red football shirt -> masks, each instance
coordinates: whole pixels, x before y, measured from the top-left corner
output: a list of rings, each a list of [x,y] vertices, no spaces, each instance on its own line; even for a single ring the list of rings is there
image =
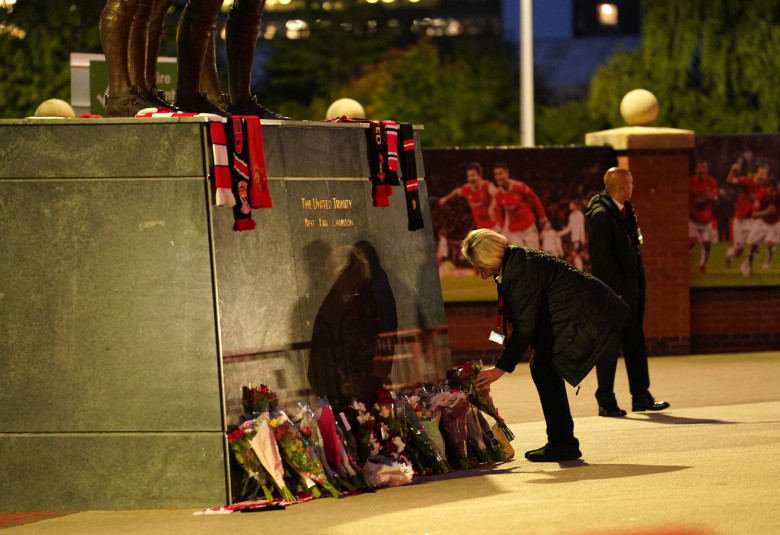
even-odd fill
[[[689,214],[690,220],[700,224],[712,222],[713,218],[713,207],[708,195],[717,195],[717,185],[715,179],[709,175],[704,176],[700,181],[699,176],[695,175],[690,178],[689,189]]]

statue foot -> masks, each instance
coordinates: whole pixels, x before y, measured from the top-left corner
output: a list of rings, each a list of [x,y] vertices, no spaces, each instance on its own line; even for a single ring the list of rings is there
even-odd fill
[[[196,98],[188,100],[179,100],[177,95],[177,100],[175,104],[181,111],[193,113],[209,113],[225,117],[229,115],[220,108],[210,102],[205,93],[201,93]]]
[[[293,120],[291,118],[278,114],[258,104],[256,96],[252,96],[251,99],[241,103],[230,103],[227,107],[228,113],[232,115],[241,115],[256,116],[262,119]]]
[[[119,96],[114,96],[108,95],[106,99],[106,116],[111,117],[135,117],[138,112],[146,108],[154,108],[162,106],[161,102],[150,93],[142,91],[138,86],[131,86],[127,95]],[[166,103],[166,107],[171,106]]]

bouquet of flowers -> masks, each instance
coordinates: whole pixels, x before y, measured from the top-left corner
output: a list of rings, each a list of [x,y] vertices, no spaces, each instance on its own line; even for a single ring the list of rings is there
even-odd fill
[[[498,441],[481,411],[475,410],[476,414],[483,436],[483,440],[487,448],[487,453],[491,460],[495,462],[504,462],[508,460],[506,453],[501,443]],[[505,440],[507,445],[509,445],[508,441]]]
[[[318,408],[315,414],[318,428],[323,439],[323,450],[328,463],[337,470],[342,479],[348,481],[352,486],[359,488],[364,485],[359,474],[360,470],[355,459],[355,454],[347,448],[346,440],[336,425],[334,413],[326,398],[322,398],[318,404]]]
[[[363,468],[363,473],[367,484],[373,487],[390,487],[410,484],[413,478],[414,471],[411,463],[403,457],[399,458],[395,458],[371,455],[368,459]]]
[[[450,371],[448,379],[450,387],[455,388],[460,388],[469,394],[469,401],[479,409],[494,418],[497,426],[501,429],[508,441],[514,440],[514,436],[498,413],[488,389],[482,390],[477,387],[475,382],[478,374],[483,368],[481,360],[468,362]]]
[[[269,480],[269,476],[257,456],[252,449],[250,442],[255,433],[254,428],[249,426],[237,429],[228,434],[228,441],[230,450],[238,463],[245,471],[247,475],[251,478],[259,485],[268,501],[273,501],[273,495],[271,489],[273,483]]]
[[[274,435],[268,423],[268,417],[267,413],[262,413],[258,419],[248,421],[241,425],[253,429],[254,433],[250,441],[250,445],[259,460],[272,479],[280,493],[284,501],[292,502],[296,500],[284,481],[284,470],[279,450]]]
[[[488,463],[492,464],[492,459],[488,454],[487,447],[483,438],[483,433],[477,415],[479,411],[472,405],[469,409],[466,416],[467,444],[467,451],[470,457],[474,459],[477,464],[484,463]]]
[[[318,426],[315,415],[308,403],[302,402],[299,404],[300,410],[296,422],[301,432],[310,444],[313,453],[322,465],[326,477],[333,483],[335,487],[344,489],[352,492],[356,491],[356,487],[347,480],[341,477],[339,473],[328,461],[324,451],[324,441]]]
[[[376,437],[374,433],[376,424],[374,416],[366,407],[364,403],[354,400],[352,404],[345,407],[341,413],[346,420],[345,425],[354,438],[358,459],[361,464],[365,462],[370,455],[378,453],[378,449]]]
[[[432,393],[423,388],[418,388],[413,395],[407,396],[408,401],[412,406],[416,415],[432,439],[438,451],[443,459],[447,461],[446,450],[446,443],[440,431],[439,426],[440,418],[441,414],[430,404],[430,400]]]
[[[447,445],[447,457],[454,463],[456,459],[464,469],[471,468],[467,453],[467,440],[466,417],[470,406],[467,394],[460,390],[454,389],[449,391],[438,392],[432,396],[431,402],[441,414],[440,429]]]
[[[414,467],[422,474],[438,474],[450,472],[451,468],[441,455],[431,437],[416,414],[409,400],[404,398],[397,408],[397,413],[406,423],[408,452]]]
[[[266,385],[262,385],[258,388],[250,385],[242,387],[242,406],[245,414],[254,417],[263,412],[274,412],[277,408],[279,401],[277,394],[271,390]]]
[[[315,482],[325,488],[333,497],[338,498],[340,494],[326,477],[322,465],[313,453],[311,447],[285,412],[278,411],[269,415],[269,424],[273,432],[282,456],[301,478],[312,493],[319,498],[319,490],[315,487]]]

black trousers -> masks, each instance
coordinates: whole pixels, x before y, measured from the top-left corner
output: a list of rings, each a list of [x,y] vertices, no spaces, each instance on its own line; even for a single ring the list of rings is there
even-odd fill
[[[637,326],[623,328],[621,334],[621,343],[630,389],[632,396],[640,396],[648,391],[650,385],[646,344],[641,323]],[[613,351],[596,364],[598,387],[596,393],[596,397],[600,406],[607,406],[616,403],[614,392],[614,382],[618,358],[618,351]]]
[[[536,353],[533,358],[530,369],[532,378],[537,389],[545,419],[548,442],[552,443],[572,440],[574,436],[573,430],[574,426],[569,405],[564,381],[552,367],[552,356]]]

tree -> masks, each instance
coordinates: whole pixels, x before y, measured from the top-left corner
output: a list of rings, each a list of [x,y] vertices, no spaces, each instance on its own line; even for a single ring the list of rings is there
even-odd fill
[[[656,124],[695,130],[699,134],[726,134],[777,131],[780,127],[780,87],[774,80],[780,69],[780,0],[755,0],[749,3],[738,0],[654,0],[643,3],[642,46],[639,50],[615,54],[608,64],[597,71],[593,78],[588,103],[589,111],[594,120],[614,127],[625,124],[619,114],[619,102],[628,91],[640,87],[650,90],[659,99],[660,109]]]
[[[82,0],[69,2],[45,0],[22,0],[17,3],[12,13],[4,16],[4,25],[17,27],[25,33],[23,38],[16,37],[8,32],[0,32],[0,56],[4,61],[3,75],[0,81],[0,117],[13,118],[33,115],[38,105],[48,98],[58,98],[70,101],[70,52],[100,52],[101,48],[98,30],[98,19],[105,0]]]
[[[419,137],[424,146],[476,146],[512,144],[517,137],[517,103],[510,79],[512,68],[496,55],[482,54],[454,59],[441,58],[437,49],[430,41],[424,40],[406,49],[391,49],[378,63],[366,67],[361,76],[353,81],[349,90],[365,107],[369,117],[395,120],[424,125]]]

